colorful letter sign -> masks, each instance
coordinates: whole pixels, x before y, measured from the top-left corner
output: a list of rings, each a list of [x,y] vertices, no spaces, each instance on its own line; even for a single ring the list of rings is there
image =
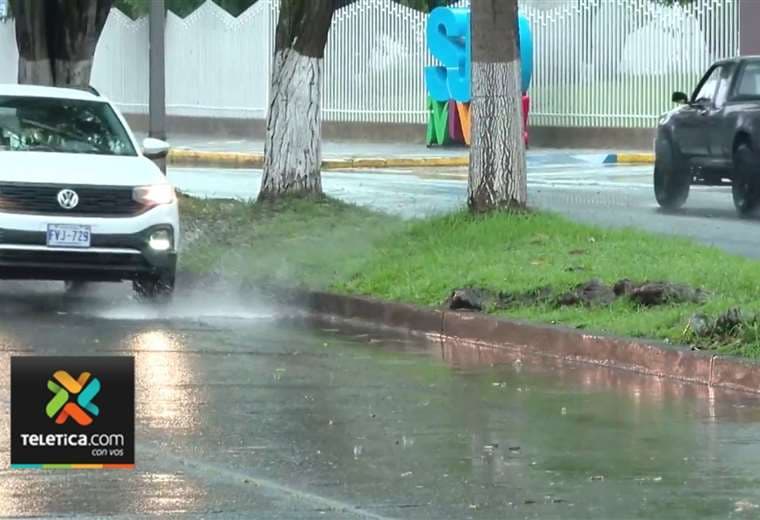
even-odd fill
[[[429,51],[444,65],[436,67],[426,67],[426,73],[427,87],[429,95],[436,101],[443,102],[452,99],[463,102],[469,102],[471,98],[470,81],[471,54],[470,43],[470,10],[462,8],[447,8],[441,7],[433,10],[429,15],[427,33]]]
[[[440,7],[433,10],[428,17],[427,36],[428,49],[442,65],[425,68],[425,75],[428,97],[428,106],[429,116],[427,138],[428,144],[447,144],[451,142],[462,142],[469,144],[470,129],[469,112],[469,103],[471,99],[471,49],[470,8],[460,8]],[[529,21],[523,16],[518,16],[521,65],[521,86],[524,98],[523,106],[526,111],[529,104],[527,93],[532,78],[533,66],[533,42]],[[527,112],[523,117],[527,122]]]

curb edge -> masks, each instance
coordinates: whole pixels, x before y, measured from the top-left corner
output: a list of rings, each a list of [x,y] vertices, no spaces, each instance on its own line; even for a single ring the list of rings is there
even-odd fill
[[[624,164],[628,165],[641,164],[654,164],[655,160],[655,153],[613,153],[608,155],[603,159],[603,164]]]
[[[322,161],[322,170],[334,170],[401,167],[409,168],[442,167],[465,167],[469,165],[469,155],[450,156],[406,157],[328,157]],[[259,153],[206,151],[186,149],[172,149],[169,154],[168,159],[169,164],[177,166],[248,168],[262,168],[264,163],[264,155]],[[608,165],[616,164],[635,165],[655,164],[655,157],[653,153],[613,153],[605,156],[601,163]]]
[[[322,170],[337,170],[375,168],[402,167],[414,168],[423,167],[452,167],[469,165],[469,154],[460,156],[404,157],[330,157],[322,160]],[[175,166],[188,166],[203,167],[224,166],[234,168],[261,168],[264,163],[264,154],[258,153],[201,151],[186,149],[171,149],[168,158],[168,163]]]
[[[500,359],[512,359],[517,355],[534,355],[635,372],[646,375],[755,394],[760,393],[760,362],[693,350],[683,346],[676,346],[649,340],[593,334],[558,326],[524,322],[474,313],[464,313],[380,300],[373,298],[316,291],[288,291],[287,303],[316,315],[339,320],[353,320],[418,334],[422,334],[440,341],[443,350],[454,358],[465,346],[477,348],[477,355],[482,362],[498,363]]]

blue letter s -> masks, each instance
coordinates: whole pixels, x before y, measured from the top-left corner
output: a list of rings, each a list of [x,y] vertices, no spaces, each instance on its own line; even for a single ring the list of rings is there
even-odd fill
[[[443,102],[452,99],[461,102],[469,102],[471,98],[470,79],[471,60],[470,41],[470,9],[438,7],[429,14],[427,31],[428,47],[433,56],[441,62],[444,66],[426,68],[426,81],[428,92],[434,100]]]

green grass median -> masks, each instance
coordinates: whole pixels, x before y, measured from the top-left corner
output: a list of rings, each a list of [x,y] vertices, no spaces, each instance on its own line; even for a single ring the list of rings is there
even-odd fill
[[[402,228],[401,220],[330,199],[310,200],[293,199],[280,204],[257,204],[227,200],[210,200],[198,199],[182,196],[180,200],[182,222],[183,250],[180,256],[180,270],[203,274],[209,273],[266,284],[326,289],[349,278],[370,255],[381,239]]]
[[[212,272],[257,282],[309,287],[431,306],[441,306],[454,288],[477,287],[498,293],[525,294],[540,290],[549,291],[551,296],[535,303],[518,300],[506,306],[488,309],[498,315],[581,328],[593,332],[659,339],[753,357],[760,357],[760,332],[755,314],[760,312],[760,262],[731,255],[687,240],[628,229],[605,229],[579,224],[549,213],[474,215],[462,213],[410,222],[328,199],[320,201],[296,200],[274,206],[182,198],[182,208],[185,242],[180,269],[202,273]],[[704,290],[703,301],[646,306],[624,297],[602,305],[558,305],[556,296],[594,278],[610,285],[623,278],[638,282],[668,281]],[[693,325],[695,315],[704,315],[712,332],[696,335]],[[716,319],[732,308],[740,308],[741,323],[725,323]]]

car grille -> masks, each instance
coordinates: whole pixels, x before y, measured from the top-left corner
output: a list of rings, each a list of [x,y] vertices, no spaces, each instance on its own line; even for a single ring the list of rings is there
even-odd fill
[[[107,268],[116,270],[125,269],[131,270],[138,269],[147,269],[148,265],[142,255],[134,254],[103,253],[81,252],[35,251],[13,250],[0,250],[0,265],[12,265],[17,262],[28,266],[32,265],[38,267],[54,264],[61,266],[69,265],[73,267],[84,268]]]
[[[118,217],[135,215],[145,211],[146,207],[133,200],[131,187],[113,187],[35,184],[29,183],[1,183],[0,188],[0,212],[47,214],[56,215]],[[75,208],[68,210],[60,206],[57,199],[58,192],[66,188],[74,190],[78,194],[79,202]]]

